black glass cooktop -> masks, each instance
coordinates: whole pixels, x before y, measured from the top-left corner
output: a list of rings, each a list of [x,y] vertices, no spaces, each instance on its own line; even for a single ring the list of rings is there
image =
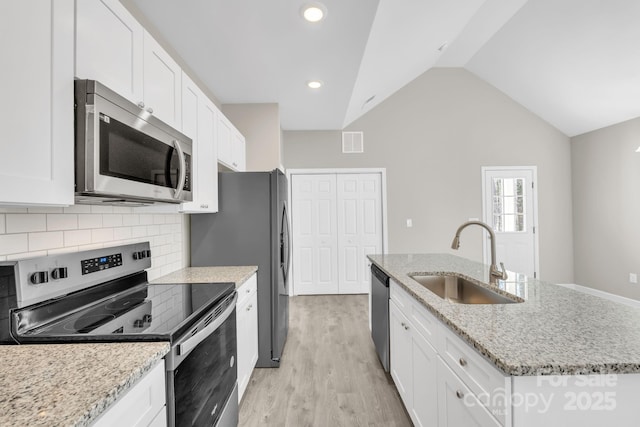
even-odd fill
[[[55,301],[48,301],[42,304],[13,312],[15,338],[21,342],[155,340],[173,340],[181,335],[204,315],[226,297],[234,292],[234,284],[165,284],[151,285],[147,284],[144,276],[124,279],[82,291]]]

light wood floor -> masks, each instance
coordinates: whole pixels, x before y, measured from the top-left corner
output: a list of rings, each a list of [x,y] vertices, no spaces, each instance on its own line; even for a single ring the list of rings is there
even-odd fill
[[[368,300],[366,295],[331,295],[327,296],[297,296],[290,299],[290,328],[280,368],[256,368],[241,403],[239,423],[241,427],[266,426],[316,427],[363,426],[412,426],[411,422],[390,379],[384,372],[377,358],[368,327]]]

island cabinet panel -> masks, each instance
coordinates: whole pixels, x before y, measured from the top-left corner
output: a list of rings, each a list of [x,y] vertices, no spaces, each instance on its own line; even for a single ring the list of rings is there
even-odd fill
[[[429,343],[417,330],[414,324],[408,320],[397,306],[394,301],[390,301],[389,317],[390,329],[390,367],[391,375],[414,424],[418,426],[433,426],[437,424],[437,384],[436,380],[437,358],[437,353]]]
[[[390,286],[390,365],[391,375],[414,424],[422,426],[511,426],[510,411],[508,400],[511,388],[511,378],[499,371],[451,331],[420,303],[392,279]]]
[[[481,401],[496,418],[503,424],[505,423],[505,403],[508,397],[507,393],[509,386],[509,377],[506,377],[473,349],[443,324],[439,336],[439,343],[438,347],[440,356],[443,360]]]
[[[0,107],[0,128],[2,132],[2,153],[0,160],[0,205],[68,205],[74,203],[74,183],[73,150],[74,139],[73,118],[74,4],[72,0],[49,1],[39,0],[35,1],[8,1],[0,3],[0,26],[2,33],[0,41],[3,63],[3,72],[0,87],[3,101]]]
[[[599,374],[595,375],[573,375],[525,376],[513,377],[513,426],[518,427],[561,426],[598,427],[606,426],[633,427],[640,425],[640,374]]]
[[[93,427],[110,427],[114,426],[123,427],[167,427],[166,408],[165,373],[164,359],[162,360],[109,408],[93,425]]]
[[[462,426],[469,427],[484,427],[491,426],[500,427],[501,425],[488,411],[485,406],[481,403],[477,397],[466,385],[449,367],[442,359],[438,359],[438,399],[439,421],[438,425],[442,427],[458,427]]]

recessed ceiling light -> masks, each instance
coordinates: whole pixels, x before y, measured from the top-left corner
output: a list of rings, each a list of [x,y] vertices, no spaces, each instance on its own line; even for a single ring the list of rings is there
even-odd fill
[[[326,15],[327,9],[323,4],[319,3],[310,3],[303,6],[301,10],[302,15],[304,19],[310,22],[318,22],[324,19]]]
[[[318,89],[323,86],[323,82],[318,80],[312,80],[307,82],[307,86],[312,89]]]
[[[636,152],[640,153],[640,145],[636,150]]]

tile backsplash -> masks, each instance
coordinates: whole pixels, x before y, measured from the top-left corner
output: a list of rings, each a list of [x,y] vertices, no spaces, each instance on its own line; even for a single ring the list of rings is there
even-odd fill
[[[149,241],[152,252],[152,264],[148,274],[150,280],[172,272],[188,265],[186,250],[188,246],[187,216],[182,214],[142,213],[130,207],[81,205],[75,205],[70,207],[36,208],[0,208],[0,261],[12,260],[60,253],[80,251],[145,241]]]

